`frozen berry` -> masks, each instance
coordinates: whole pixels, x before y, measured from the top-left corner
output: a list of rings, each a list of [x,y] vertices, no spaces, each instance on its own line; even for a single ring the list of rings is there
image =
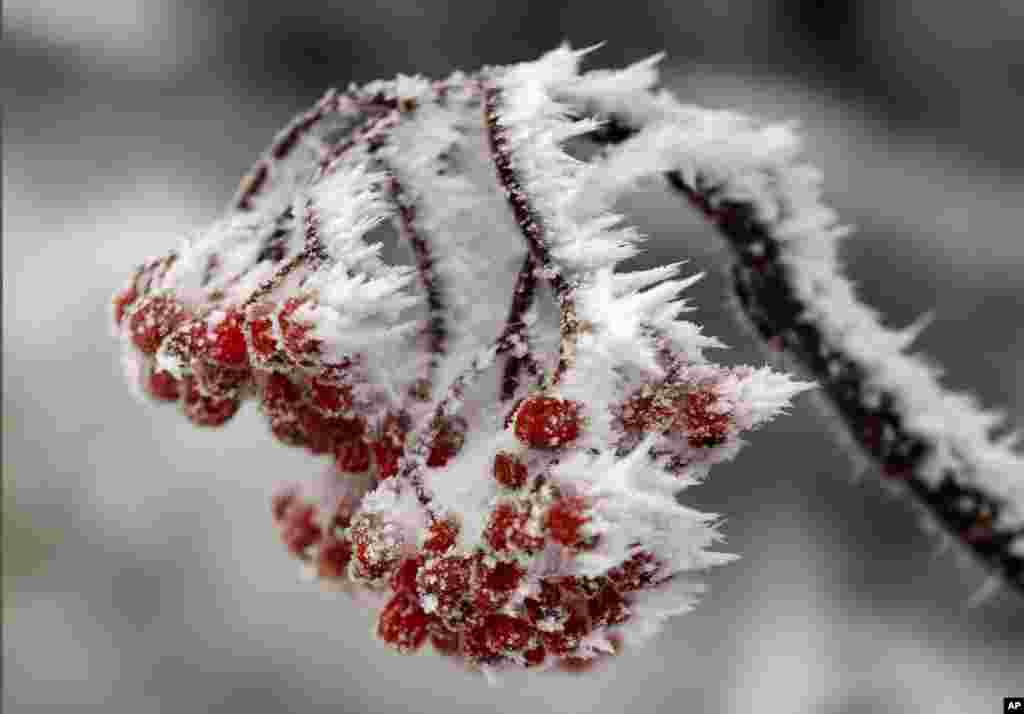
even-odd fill
[[[545,530],[553,540],[563,545],[571,547],[580,547],[586,543],[586,539],[581,530],[584,525],[590,520],[586,514],[587,504],[581,497],[563,497],[550,506],[545,518]]]
[[[169,294],[159,294],[144,299],[131,316],[129,326],[132,340],[136,347],[145,354],[154,355],[165,338],[187,319],[187,311],[179,301]]]
[[[185,377],[184,382],[184,392],[185,396],[183,404],[184,413],[192,422],[200,426],[215,427],[221,426],[236,414],[240,406],[240,401],[234,397],[218,398],[202,394],[194,377]]]
[[[147,386],[150,394],[155,398],[164,401],[172,402],[177,401],[180,395],[180,381],[166,371],[155,371],[149,378]]]
[[[335,454],[336,463],[339,470],[350,473],[365,473],[370,467],[370,447],[366,442],[360,439],[339,442],[336,447]]]
[[[495,480],[501,485],[509,489],[518,489],[523,487],[527,481],[528,473],[527,467],[513,455],[505,452],[500,452],[495,456],[493,472]]]
[[[323,539],[317,552],[317,573],[319,577],[336,579],[345,577],[348,565],[352,555],[352,544],[347,540],[330,536]]]
[[[377,633],[381,639],[403,653],[412,653],[419,649],[427,638],[429,619],[415,599],[404,594],[396,594],[384,607],[379,616]]]
[[[515,413],[515,434],[520,441],[531,447],[545,449],[563,446],[577,439],[580,432],[579,404],[573,401],[544,396],[533,396],[524,400]]]

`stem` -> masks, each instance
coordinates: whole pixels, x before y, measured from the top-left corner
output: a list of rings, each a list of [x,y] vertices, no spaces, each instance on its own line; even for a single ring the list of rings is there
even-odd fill
[[[433,269],[434,261],[430,244],[416,226],[416,207],[392,167],[384,163],[388,177],[388,193],[398,213],[397,224],[399,235],[408,242],[413,252],[420,281],[426,294],[429,311],[424,330],[428,338],[430,356],[427,374],[422,376],[414,383],[411,393],[419,401],[429,401],[433,388],[434,377],[447,350],[448,330],[445,317],[443,293],[437,274]]]
[[[544,227],[538,214],[531,204],[520,177],[513,167],[513,159],[506,133],[500,122],[499,108],[502,100],[500,89],[490,82],[482,82],[484,116],[490,150],[498,178],[533,259],[542,269],[554,293],[560,309],[560,326],[561,340],[558,366],[552,383],[557,384],[561,376],[574,362],[579,325],[576,315],[573,288],[561,273],[546,244]]]
[[[529,348],[529,338],[523,316],[532,304],[536,287],[536,261],[531,253],[527,253],[513,289],[513,296],[505,326],[500,338],[499,354],[513,350],[517,342],[525,347],[525,353],[521,356],[514,354],[509,355],[506,361],[501,383],[501,401],[510,401],[519,385],[519,374],[523,366],[535,377],[540,373],[539,367]]]
[[[669,183],[715,224],[738,258],[732,268],[733,286],[741,306],[764,340],[792,354],[799,363],[824,386],[825,393],[853,438],[887,478],[904,482],[918,503],[992,571],[1000,573],[1007,582],[1024,595],[1024,558],[1011,552],[1011,543],[1024,535],[1024,529],[997,531],[992,528],[1001,508],[1000,501],[982,489],[961,483],[972,467],[964,462],[960,472],[948,467],[937,486],[933,486],[921,476],[921,467],[935,447],[927,438],[904,427],[896,393],[882,389],[877,405],[871,405],[865,397],[866,369],[836,345],[829,343],[815,324],[800,320],[806,306],[798,299],[790,283],[786,266],[779,261],[779,246],[767,226],[757,221],[753,205],[727,201],[712,209],[715,190],[688,186],[677,171],[668,173]]]

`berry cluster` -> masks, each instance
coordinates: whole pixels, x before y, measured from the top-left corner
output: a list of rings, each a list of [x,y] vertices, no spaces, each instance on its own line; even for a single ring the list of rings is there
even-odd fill
[[[679,505],[677,494],[739,448],[739,434],[773,418],[806,386],[765,369],[718,367],[701,352],[716,343],[679,317],[685,306],[675,296],[691,281],[675,279],[676,267],[631,273],[613,271],[639,237],[610,213],[608,196],[588,197],[585,165],[564,153],[559,142],[596,128],[589,120],[574,121],[551,96],[550,77],[572,79],[578,54],[562,49],[534,63],[436,82],[411,77],[327,96],[283,131],[244,183],[228,217],[181,251],[142,266],[113,300],[113,321],[130,379],[153,401],[178,404],[187,418],[204,427],[222,426],[252,397],[277,440],[331,461],[319,484],[288,485],[272,498],[272,515],[286,550],[318,579],[378,603],[377,636],[403,653],[425,647],[487,672],[510,667],[579,670],[651,635],[665,618],[690,609],[701,586],[686,575],[733,559],[711,549],[719,538],[713,518]],[[415,269],[386,264],[366,234],[388,218],[414,258]],[[559,315],[542,315],[533,305],[541,279],[547,282]],[[521,264],[513,286],[498,266]],[[492,366],[501,377],[487,386]]]
[[[566,562],[597,547],[601,535],[591,527],[591,500],[559,483],[550,470],[584,430],[578,403],[539,393],[520,400],[509,415],[506,430],[516,436],[513,448],[495,453],[490,472],[478,475],[496,492],[486,510],[483,530],[475,545],[463,537],[458,514],[451,513],[433,520],[410,540],[399,523],[373,511],[352,516],[345,504],[340,509],[303,499],[298,488],[288,486],[273,497],[272,512],[285,546],[325,581],[370,589],[386,600],[377,622],[377,636],[403,653],[415,652],[428,642],[437,653],[462,659],[471,665],[557,666],[575,671],[590,664],[596,655],[585,643],[605,640],[613,653],[623,642],[617,630],[632,618],[631,604],[637,592],[659,587],[673,576],[655,555],[636,544],[628,558],[598,575],[573,575],[559,571],[545,572],[544,560]],[[427,467],[443,467],[446,462],[432,458]],[[650,420],[659,415],[652,410],[639,410]]]
[[[287,299],[279,306],[267,301],[244,307],[189,309],[172,289],[159,287],[159,268],[174,263],[173,257],[144,266],[133,281],[113,298],[115,327],[127,333],[135,361],[141,366],[143,390],[155,401],[179,404],[185,416],[199,426],[220,427],[232,418],[246,398],[256,398],[274,436],[283,443],[333,457],[340,472],[365,473],[374,466],[381,477],[395,475],[408,425],[401,412],[390,410],[368,384],[360,363],[366,358],[357,354],[332,363],[320,358],[320,342],[312,333],[312,322],[303,320],[299,309],[315,300],[311,295]],[[430,457],[431,466],[442,464],[459,449],[458,427],[454,425],[441,431]]]

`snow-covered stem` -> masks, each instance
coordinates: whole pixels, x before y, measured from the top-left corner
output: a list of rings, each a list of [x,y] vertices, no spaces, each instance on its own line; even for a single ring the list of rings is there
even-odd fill
[[[531,257],[539,265],[552,289],[559,306],[561,338],[559,363],[554,378],[556,382],[564,371],[571,367],[578,327],[572,287],[554,260],[546,243],[544,223],[531,203],[530,197],[515,167],[515,160],[501,119],[502,101],[502,91],[494,82],[485,80],[481,82],[481,91],[484,97],[483,106],[489,144],[498,179],[525,240]]]
[[[609,149],[605,158],[609,167],[644,157],[652,161],[637,172],[663,170],[669,184],[715,227],[731,249],[735,260],[730,270],[737,306],[772,353],[782,352],[819,382],[832,411],[843,424],[851,440],[872,461],[886,483],[902,491],[930,519],[1012,589],[1024,594],[1024,465],[1015,433],[1000,439],[990,436],[1000,428],[1003,416],[980,410],[969,396],[945,391],[931,366],[903,353],[923,324],[894,333],[881,326],[872,311],[858,302],[835,264],[833,242],[848,232],[817,198],[817,174],[796,160],[796,140],[788,126],[764,126],[739,115],[679,105],[667,92],[649,94],[635,87],[622,94],[600,96],[585,87],[568,90],[586,111],[599,113],[606,123],[589,137]],[[713,151],[725,156],[746,152],[737,160],[716,162]]]

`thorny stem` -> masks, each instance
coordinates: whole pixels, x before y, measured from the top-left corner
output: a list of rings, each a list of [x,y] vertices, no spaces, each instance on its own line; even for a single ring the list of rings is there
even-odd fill
[[[666,174],[669,184],[711,221],[732,249],[737,260],[731,268],[733,287],[741,309],[770,347],[786,350],[820,383],[851,437],[890,481],[905,484],[917,503],[991,571],[1000,574],[1007,583],[1024,595],[1024,557],[1011,551],[1013,542],[1024,537],[1024,529],[994,530],[1002,502],[981,488],[964,484],[963,475],[970,473],[972,466],[964,461],[958,471],[949,468],[935,487],[922,476],[921,469],[934,447],[927,438],[904,427],[896,394],[883,389],[875,404],[866,399],[867,370],[839,346],[831,343],[814,323],[800,319],[807,307],[797,296],[770,225],[758,220],[755,206],[749,203],[717,200],[718,187],[705,185],[705,179],[698,174],[693,186],[686,183],[678,170]],[[603,144],[616,144],[634,135],[637,131],[615,116],[591,138]]]
[[[561,337],[559,362],[552,384],[557,383],[564,372],[573,365],[579,326],[576,313],[573,287],[564,277],[552,257],[545,239],[545,230],[540,218],[531,204],[520,177],[513,166],[513,159],[507,135],[500,123],[501,90],[491,82],[481,81],[485,122],[491,154],[499,182],[503,189],[517,223],[525,239],[530,254],[544,273],[559,304]]]

